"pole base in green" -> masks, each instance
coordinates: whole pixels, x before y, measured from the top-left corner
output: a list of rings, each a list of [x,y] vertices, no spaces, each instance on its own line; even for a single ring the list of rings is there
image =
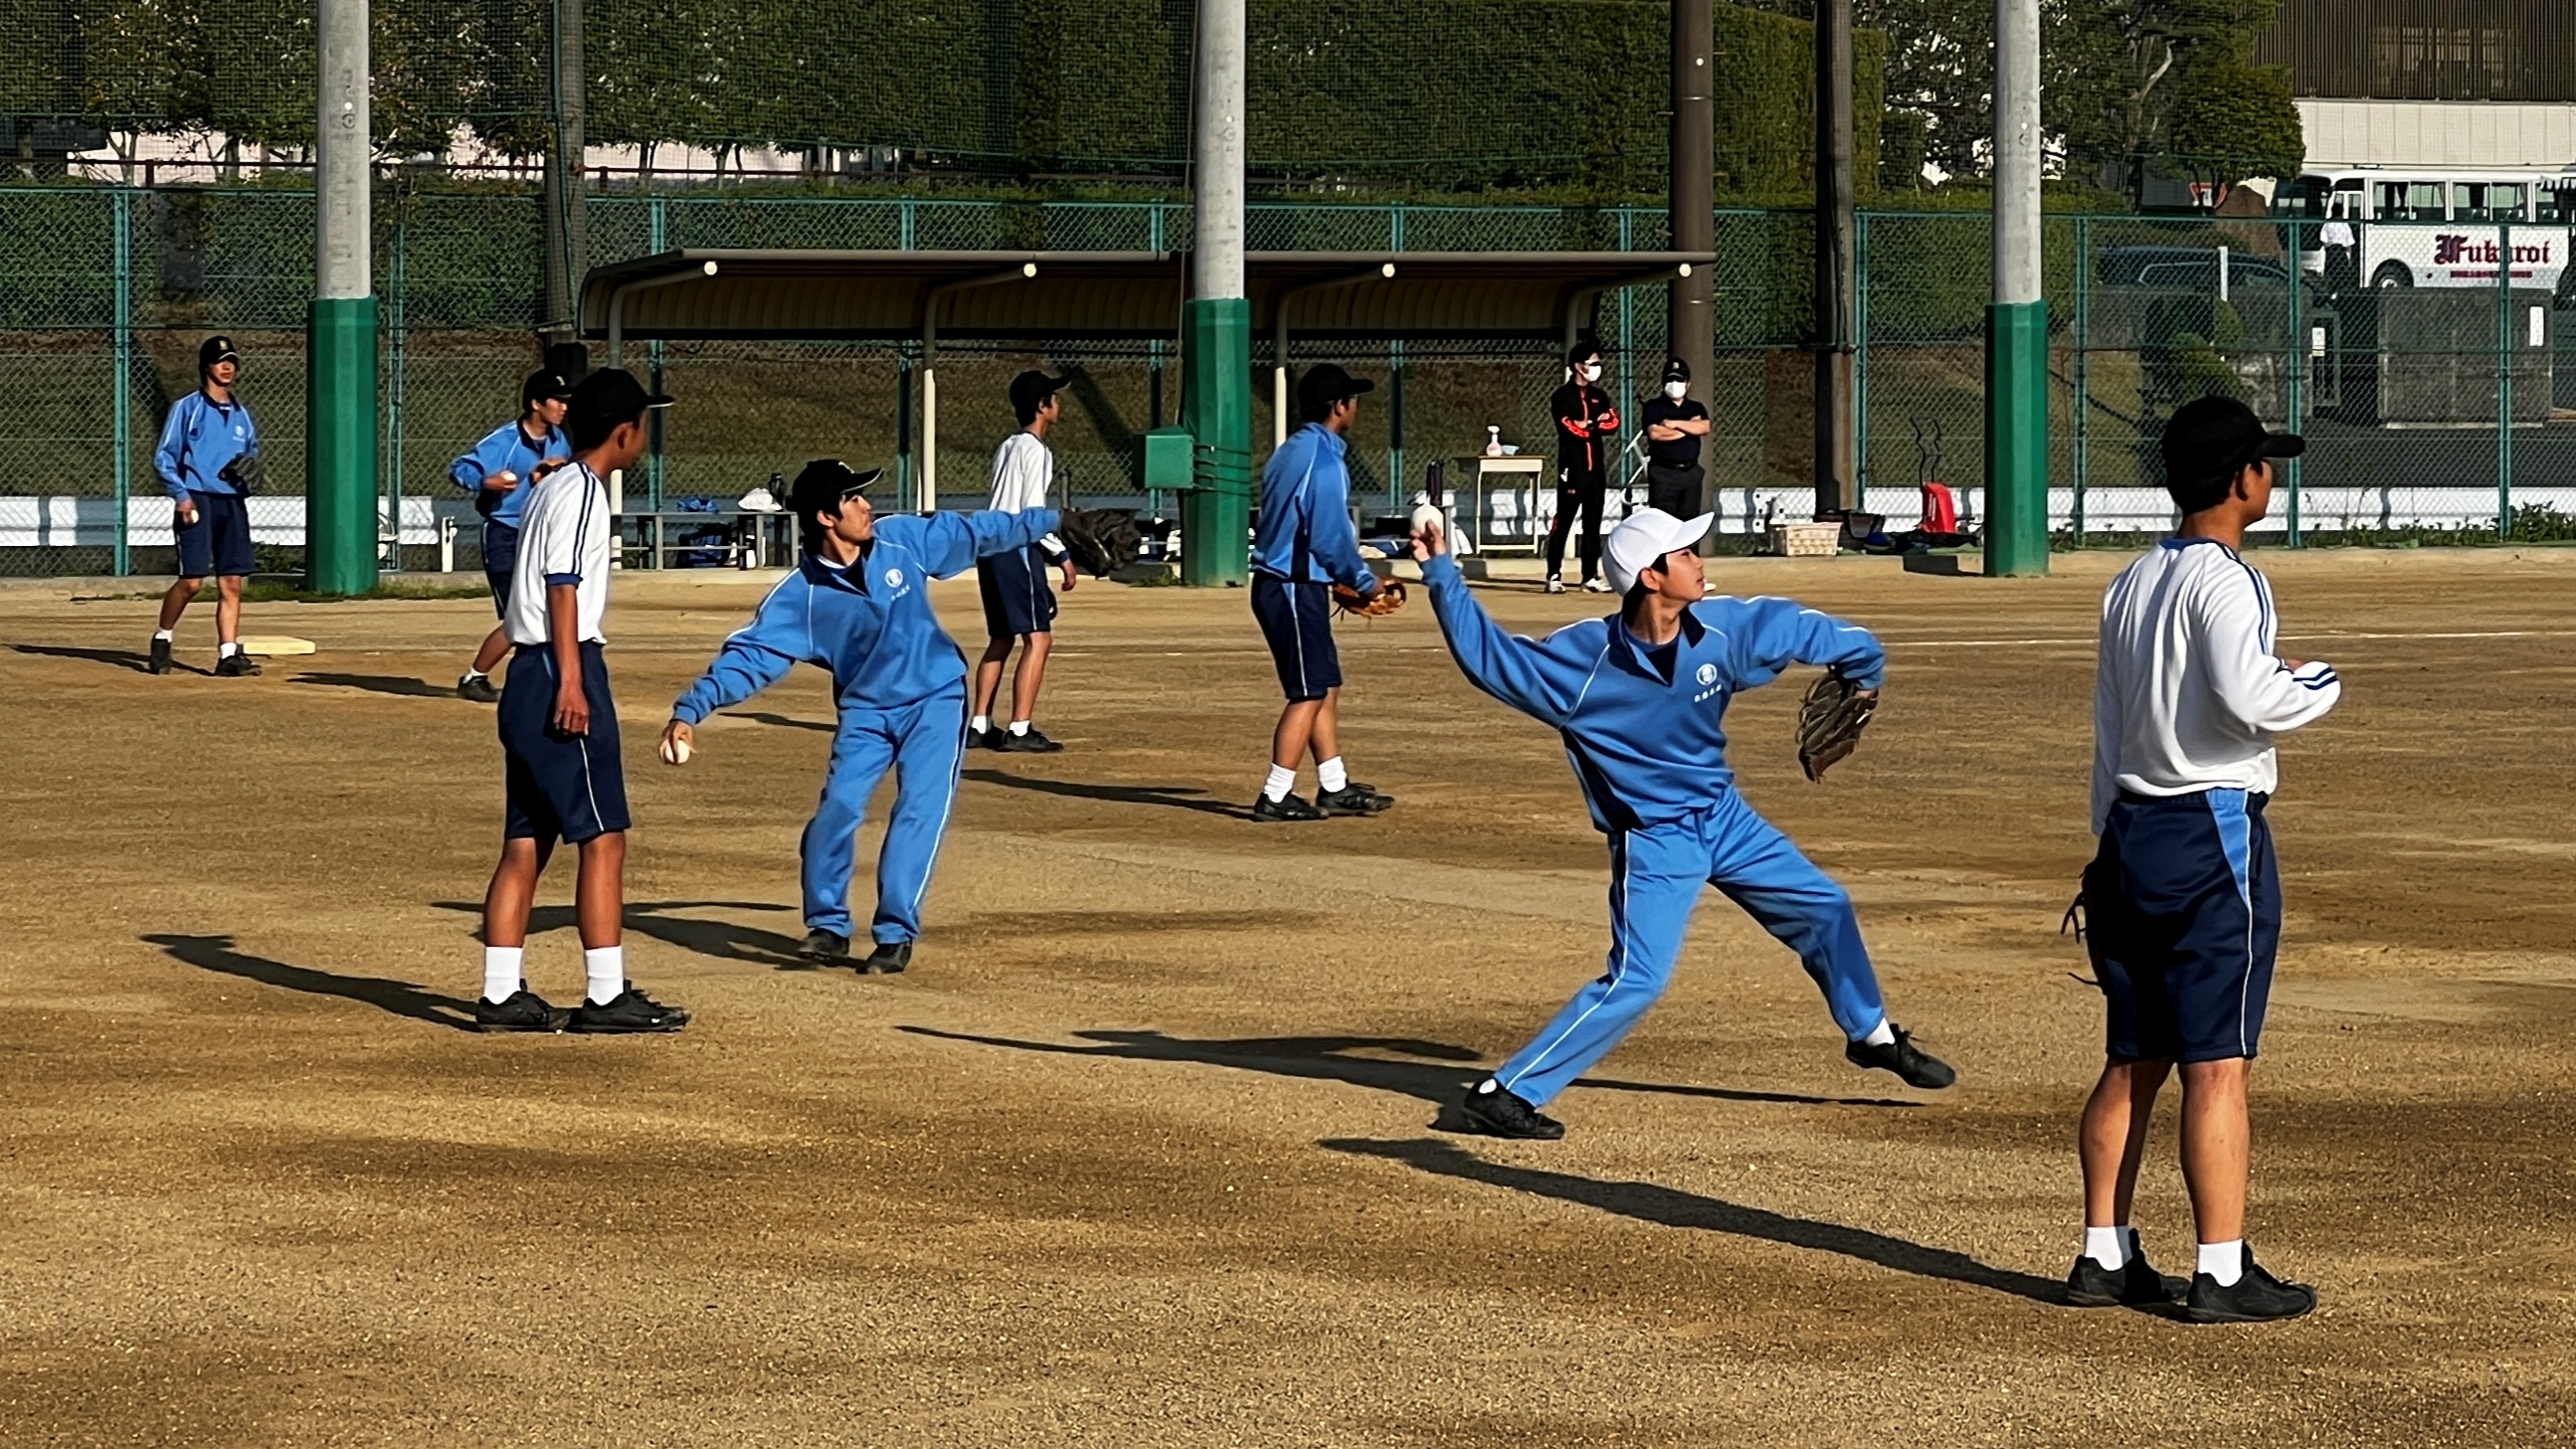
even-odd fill
[[[1183,320],[1185,391],[1183,423],[1194,439],[1193,488],[1183,496],[1181,581],[1190,586],[1240,586],[1249,580],[1249,532],[1253,495],[1249,301],[1242,298],[1195,298],[1185,302]]]
[[[1987,364],[1987,509],[1984,558],[1987,576],[2046,576],[2049,567],[2047,310],[2044,302],[1990,304]]]
[[[358,596],[378,585],[378,353],[377,298],[315,299],[310,306],[308,335],[308,469],[306,493],[307,586],[316,593]]]

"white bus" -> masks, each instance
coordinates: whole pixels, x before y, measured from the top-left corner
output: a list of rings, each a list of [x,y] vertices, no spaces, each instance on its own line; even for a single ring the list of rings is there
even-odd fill
[[[2576,169],[2502,169],[2477,172],[2364,168],[2308,173],[2284,189],[2274,216],[2307,224],[2298,227],[2302,267],[2338,287],[2498,287],[2500,269],[2509,268],[2513,287],[2555,290],[2568,264],[2571,221],[2576,221]]]

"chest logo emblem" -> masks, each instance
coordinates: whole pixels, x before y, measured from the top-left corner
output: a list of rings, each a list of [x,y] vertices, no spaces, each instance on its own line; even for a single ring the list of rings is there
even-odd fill
[[[1702,686],[1708,686],[1714,684],[1718,677],[1718,671],[1715,665],[1711,663],[1702,663],[1698,668],[1695,676],[1698,683]]]
[[[883,577],[886,585],[890,588],[900,588],[904,581],[903,573],[899,568],[889,567],[885,572]]]

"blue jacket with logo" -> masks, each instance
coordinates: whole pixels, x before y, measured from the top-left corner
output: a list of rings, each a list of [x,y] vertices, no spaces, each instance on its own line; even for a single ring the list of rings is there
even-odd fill
[[[569,459],[572,452],[562,430],[550,427],[542,444],[532,443],[516,419],[494,430],[451,464],[450,477],[482,506],[484,478],[507,469],[519,477],[519,486],[499,495],[484,513],[487,520],[518,528],[534,481],[533,468],[548,458]]]
[[[155,455],[156,470],[169,496],[178,500],[190,492],[214,495],[236,495],[240,490],[219,475],[237,456],[259,452],[256,428],[245,406],[237,399],[230,403],[216,403],[201,389],[177,400],[167,415]]]
[[[1311,422],[1294,433],[1272,454],[1264,469],[1251,561],[1254,572],[1293,582],[1338,582],[1364,593],[1375,592],[1378,582],[1358,553],[1356,532],[1349,511],[1349,484],[1345,438],[1320,424]]]
[[[779,681],[800,661],[829,669],[841,708],[897,708],[963,687],[967,662],[935,617],[926,589],[929,579],[961,573],[979,558],[1024,549],[1054,530],[1060,515],[1053,509],[878,516],[874,540],[860,559],[842,569],[810,554],[766,596],[750,623],[729,637],[702,677],[675,703],[672,717],[693,725]]]
[[[1539,641],[1506,633],[1475,602],[1453,559],[1443,554],[1423,566],[1435,613],[1463,674],[1481,690],[1559,730],[1597,828],[1607,832],[1679,820],[1706,810],[1734,784],[1721,719],[1732,694],[1770,682],[1792,664],[1830,665],[1867,689],[1883,682],[1885,654],[1875,638],[1858,626],[1779,598],[1712,598],[1690,606],[1666,666],[1614,616],[1574,623]]]

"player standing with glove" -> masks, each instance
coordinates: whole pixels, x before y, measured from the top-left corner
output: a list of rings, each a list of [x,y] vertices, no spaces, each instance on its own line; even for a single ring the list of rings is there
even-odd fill
[[[450,464],[450,478],[470,495],[482,520],[480,540],[483,565],[497,611],[506,614],[518,552],[524,510],[534,484],[568,460],[571,450],[562,431],[573,389],[559,374],[540,370],[522,383],[522,416],[494,430]],[[495,703],[501,696],[488,677],[511,646],[506,624],[496,627],[481,644],[457,687],[460,696],[475,703]]]
[[[230,338],[216,335],[200,344],[199,389],[178,400],[168,413],[154,458],[156,470],[173,504],[178,576],[162,600],[147,667],[152,674],[170,673],[176,625],[210,573],[217,578],[218,677],[256,676],[261,670],[238,642],[243,588],[256,563],[246,498],[261,478],[258,433],[247,409],[235,396],[241,360]]]
[[[2161,1303],[2181,1297],[2194,1321],[2260,1321],[2300,1316],[2316,1306],[2314,1289],[2281,1281],[2255,1264],[2243,1240],[2250,1171],[2249,1069],[2259,1043],[2280,933],[2280,888],[2265,808],[2279,778],[2274,736],[2321,718],[2340,700],[2340,681],[2330,665],[2279,658],[2270,588],[2239,552],[2246,527],[2266,517],[2276,460],[2304,452],[2299,436],[2270,433],[2242,402],[2206,397],[2176,411],[2161,439],[2169,490],[2184,516],[2175,534],[2122,571],[2105,595],[2100,631],[2091,822],[2100,842],[2081,894],[2094,966],[2107,1003],[2107,1062],[2081,1119],[2086,1248],[2069,1275],[2069,1300],[2085,1306]],[[2181,1158],[2198,1232],[2197,1268],[2187,1287],[2148,1266],[2129,1218],[2153,1103],[2177,1061],[2182,1081]]]
[[[848,964],[853,922],[848,903],[857,834],[867,801],[890,768],[898,788],[880,855],[872,953],[857,965],[862,974],[904,971],[921,930],[921,908],[958,784],[968,723],[965,655],[940,626],[927,593],[930,580],[960,573],[980,559],[1027,549],[1060,525],[1055,510],[876,516],[864,493],[882,471],[856,472],[835,459],[806,464],[790,490],[805,549],[797,568],[770,592],[749,624],[730,637],[702,677],[676,702],[661,745],[665,760],[682,764],[694,750],[694,725],[780,681],[801,660],[832,673],[839,719],[822,797],[800,844],[804,918],[809,930],[799,954],[825,963]]]
[[[1866,630],[1783,599],[1707,598],[1696,546],[1712,523],[1644,508],[1624,519],[1606,540],[1609,581],[1624,599],[1618,615],[1575,623],[1538,642],[1503,632],[1474,600],[1435,524],[1414,541],[1436,615],[1461,670],[1478,688],[1560,731],[1596,827],[1610,840],[1612,942],[1605,975],[1585,987],[1539,1035],[1466,1095],[1461,1109],[1476,1129],[1507,1138],[1555,1139],[1565,1128],[1538,1110],[1616,1046],[1667,985],[1700,891],[1714,884],[1795,952],[1824,993],[1853,1065],[1890,1071],[1917,1088],[1947,1088],[1956,1074],[1889,1021],[1849,896],[1741,798],[1725,756],[1724,711],[1734,693],[1768,683],[1791,664],[1825,664],[1873,696],[1883,678],[1884,651]]]

